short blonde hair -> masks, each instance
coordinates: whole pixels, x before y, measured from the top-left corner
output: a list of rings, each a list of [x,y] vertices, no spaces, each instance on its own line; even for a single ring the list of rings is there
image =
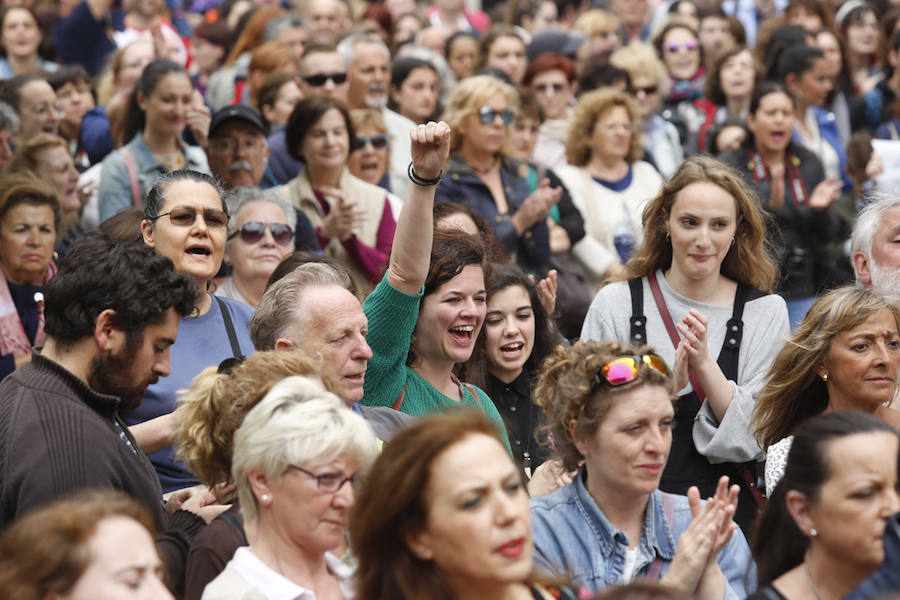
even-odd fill
[[[615,51],[610,57],[610,64],[628,72],[633,81],[636,77],[644,76],[652,78],[657,84],[661,98],[668,96],[670,85],[670,81],[667,70],[651,45],[637,41],[633,41],[626,46]]]
[[[621,25],[619,19],[611,12],[601,9],[592,9],[579,16],[573,25],[573,30],[581,32],[589,36],[591,36],[612,31],[619,33]]]
[[[451,128],[451,136],[450,151],[458,150],[462,142],[462,135],[458,128],[465,118],[476,113],[481,106],[488,102],[490,98],[498,94],[502,95],[506,98],[509,108],[514,111],[518,111],[519,101],[518,93],[515,88],[495,77],[488,75],[478,75],[464,79],[458,84],[451,96],[444,112],[443,119]]]
[[[641,121],[636,103],[630,95],[611,88],[603,88],[588,93],[582,96],[575,107],[566,142],[566,153],[569,164],[577,166],[587,165],[593,150],[591,146],[592,133],[598,120],[615,107],[624,107],[633,126],[638,125]],[[643,142],[637,132],[633,130],[630,146],[625,159],[630,165],[642,158],[644,154]]]

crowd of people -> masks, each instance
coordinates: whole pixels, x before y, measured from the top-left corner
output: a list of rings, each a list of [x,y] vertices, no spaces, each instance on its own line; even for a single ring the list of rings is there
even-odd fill
[[[398,0],[0,0],[0,597],[27,600],[133,598],[509,599],[818,600],[873,598],[900,591],[900,249],[900,192],[891,188],[900,138],[900,2],[887,0],[487,0],[483,2]]]

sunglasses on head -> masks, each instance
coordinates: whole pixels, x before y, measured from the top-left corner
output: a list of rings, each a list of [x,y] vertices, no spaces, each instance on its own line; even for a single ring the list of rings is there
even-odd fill
[[[513,119],[513,111],[509,109],[496,110],[489,106],[483,106],[478,110],[478,115],[481,122],[486,125],[493,123],[499,115],[504,125],[508,125]]]
[[[198,215],[196,207],[186,206],[184,207],[177,207],[171,211],[153,217],[149,220],[155,221],[163,217],[168,216],[172,224],[178,226],[192,226],[195,222]],[[202,217],[207,227],[214,228],[223,228],[227,226],[228,218],[227,214],[223,211],[218,209],[208,208],[202,211]]]
[[[683,48],[688,51],[692,51],[698,48],[698,42],[695,40],[690,40],[683,43],[672,43],[664,45],[664,50],[674,53],[678,51]]]
[[[632,355],[621,356],[603,365],[597,375],[597,383],[604,381],[609,385],[614,387],[628,383],[636,380],[642,363],[666,376],[670,376],[670,371],[664,359],[655,354],[645,354],[640,356]]]
[[[248,244],[255,244],[262,240],[265,234],[267,227],[276,243],[283,246],[290,244],[293,240],[293,230],[289,225],[281,223],[275,223],[267,224],[260,222],[252,221],[246,223],[228,236],[229,240],[240,234],[242,241]]]
[[[363,150],[368,144],[372,145],[373,149],[380,150],[386,148],[389,141],[389,136],[385,133],[381,133],[370,136],[356,136],[358,144],[356,150]]]
[[[315,87],[320,87],[326,84],[329,79],[337,85],[343,84],[347,79],[347,73],[331,73],[329,74],[320,74],[301,78],[309,85]]]

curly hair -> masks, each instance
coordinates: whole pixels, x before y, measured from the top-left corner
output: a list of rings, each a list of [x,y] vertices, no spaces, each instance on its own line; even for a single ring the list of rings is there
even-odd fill
[[[68,154],[69,150],[67,142],[59,136],[47,133],[39,133],[18,145],[13,155],[10,159],[5,169],[6,173],[25,171],[31,171],[36,172],[40,165],[37,155],[45,150],[56,147],[62,147]]]
[[[736,204],[737,222],[734,245],[728,250],[719,270],[733,280],[749,284],[765,291],[771,291],[776,275],[776,268],[772,258],[772,250],[766,236],[766,223],[754,191],[726,165],[708,156],[696,155],[686,159],[671,178],[662,187],[660,192],[646,207],[643,214],[643,242],[626,265],[627,271],[625,278],[643,277],[661,269],[668,269],[671,265],[673,253],[668,233],[668,221],[673,207],[680,192],[691,184],[704,182],[716,184],[734,198]]]
[[[889,310],[900,330],[900,306],[871,289],[854,286],[845,286],[830,291],[816,299],[804,318],[784,344],[774,360],[767,377],[767,383],[758,396],[751,419],[757,441],[765,448],[792,434],[799,424],[813,416],[825,411],[829,404],[829,394],[825,383],[817,374],[816,369],[829,356],[834,338],[840,333],[855,327],[883,309]]]
[[[574,422],[574,429],[578,436],[588,437],[593,434],[610,409],[614,395],[646,384],[663,386],[674,402],[676,392],[673,379],[652,368],[641,366],[636,380],[619,386],[613,387],[596,384],[598,373],[603,366],[617,357],[655,353],[651,346],[589,340],[576,342],[572,347],[559,346],[544,360],[540,379],[532,395],[534,402],[543,409],[548,418],[548,431],[566,470],[575,470],[584,457],[577,448],[570,423]]]
[[[187,464],[203,484],[211,488],[232,482],[232,457],[234,446],[234,435],[248,412],[257,405],[277,382],[292,375],[315,376],[319,374],[318,361],[292,350],[268,350],[257,352],[238,365],[229,373],[223,373],[216,367],[210,367],[200,372],[193,380],[189,388],[179,392],[179,401],[175,413],[178,428],[176,432],[177,447],[176,456]],[[332,391],[334,383],[322,375],[325,390]]]
[[[592,152],[592,134],[598,121],[616,107],[624,107],[633,128],[639,125],[641,121],[640,114],[635,101],[630,95],[611,88],[594,90],[581,96],[576,104],[566,139],[566,154],[569,164],[577,166],[584,166],[589,162]],[[631,142],[625,159],[630,165],[644,156],[644,144],[636,131],[632,129]]]
[[[609,61],[610,65],[627,71],[632,80],[642,76],[651,78],[656,83],[661,98],[667,97],[670,90],[671,81],[665,66],[661,60],[649,45],[638,41],[633,41],[627,45],[616,50],[611,55]]]
[[[443,115],[443,119],[451,128],[451,137],[450,148],[451,152],[458,150],[462,143],[462,135],[458,128],[464,119],[476,113],[480,107],[486,103],[494,96],[498,94],[504,96],[510,109],[517,110],[519,102],[517,91],[514,87],[490,75],[477,75],[462,80],[456,87],[451,95]]]
[[[97,317],[104,309],[114,310],[113,325],[125,333],[129,341],[142,339],[144,328],[163,322],[169,309],[173,307],[180,318],[193,314],[201,293],[187,275],[174,273],[172,261],[142,243],[119,243],[98,230],[87,234],[77,241],[63,257],[57,274],[48,281],[45,290],[45,330],[63,350],[78,341],[93,334]]]

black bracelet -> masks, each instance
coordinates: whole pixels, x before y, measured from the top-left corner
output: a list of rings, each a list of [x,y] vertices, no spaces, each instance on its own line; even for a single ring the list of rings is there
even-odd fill
[[[413,184],[423,187],[429,187],[437,185],[441,180],[443,174],[442,170],[437,177],[433,179],[425,179],[415,173],[412,162],[410,162],[408,168],[408,176]]]

